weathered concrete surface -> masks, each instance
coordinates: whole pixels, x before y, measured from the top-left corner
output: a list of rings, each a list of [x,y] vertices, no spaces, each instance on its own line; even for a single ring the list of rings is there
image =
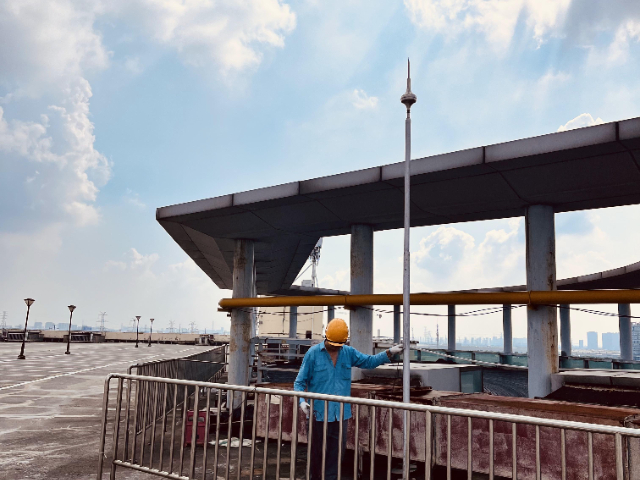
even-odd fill
[[[59,343],[26,343],[26,360],[16,360],[21,345],[14,343],[0,343],[0,479],[95,479],[97,461],[104,379],[110,372],[126,373],[127,367],[134,363],[165,358],[183,357],[209,347],[177,345],[155,345],[151,348],[136,348],[131,344],[71,344],[71,355],[64,355],[66,345]],[[118,472],[118,478],[148,478],[138,473]]]
[[[373,293],[373,243],[374,239],[372,226],[366,225],[353,225],[351,231],[350,274],[350,291],[353,295]],[[372,306],[366,306],[361,308],[356,308],[350,311],[350,345],[362,353],[373,354],[373,313]],[[352,379],[357,380],[363,378],[359,368],[352,368]]]

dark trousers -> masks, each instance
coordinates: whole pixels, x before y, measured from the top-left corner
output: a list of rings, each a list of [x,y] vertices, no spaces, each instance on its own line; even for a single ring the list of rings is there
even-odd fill
[[[337,480],[338,465],[343,459],[338,457],[339,453],[339,421],[327,422],[327,434],[325,464],[325,476],[324,480]],[[313,420],[313,428],[311,442],[310,475],[310,480],[322,480],[322,448],[324,432],[323,433],[324,422]],[[350,420],[343,420],[342,454],[343,456],[346,449],[347,431]]]

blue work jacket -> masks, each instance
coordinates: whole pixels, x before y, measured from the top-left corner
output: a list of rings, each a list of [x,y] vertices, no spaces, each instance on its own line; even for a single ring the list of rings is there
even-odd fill
[[[294,391],[318,393],[345,396],[350,396],[351,390],[351,368],[356,367],[367,369],[372,369],[389,362],[386,351],[375,355],[366,355],[351,347],[346,345],[340,349],[335,367],[323,342],[310,348],[305,355],[300,370],[294,383]],[[339,402],[329,402],[328,409],[328,422],[339,420]],[[324,421],[324,401],[315,400],[314,405],[314,418],[319,421]],[[351,418],[351,404],[344,404],[344,419]],[[300,403],[305,400],[300,397]]]

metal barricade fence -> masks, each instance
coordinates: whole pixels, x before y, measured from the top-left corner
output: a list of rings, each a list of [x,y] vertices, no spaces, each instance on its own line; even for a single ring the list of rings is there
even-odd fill
[[[225,345],[180,358],[157,360],[131,365],[128,369],[128,375],[135,369],[137,375],[197,381],[217,381],[224,372],[225,364]],[[140,385],[140,390],[136,390],[131,393],[136,400],[136,422],[134,426],[136,433],[140,433],[143,424],[152,425],[153,421],[157,420],[162,410],[159,405],[163,400],[162,396],[155,390],[146,385]],[[177,407],[182,405],[185,400],[183,389],[178,388],[174,385],[168,384],[168,398],[175,398]],[[150,408],[143,409],[144,405]]]
[[[629,428],[444,407],[263,388],[112,373],[105,382],[102,427],[97,478],[101,480],[105,458],[110,468],[110,478],[114,480],[118,466],[166,478],[185,480],[194,479],[243,478],[309,478],[312,469],[321,468],[321,478],[325,478],[329,402],[337,402],[341,419],[347,403],[353,408],[353,421],[338,422],[338,459],[343,456],[343,438],[347,436],[346,448],[355,450],[353,466],[343,472],[341,461],[337,466],[337,478],[356,478],[366,470],[364,478],[391,478],[394,458],[408,470],[410,463],[424,464],[424,479],[431,479],[433,464],[442,465],[449,480],[453,469],[466,470],[468,480],[473,472],[519,479],[601,479],[630,480],[639,478],[640,430]],[[297,405],[301,396],[325,412],[324,422],[307,422]],[[312,455],[310,438],[314,438],[313,428],[322,428],[321,454]],[[232,404],[235,396],[241,397],[240,412],[224,412],[223,397],[229,395],[226,404]],[[114,409],[109,409],[111,380],[118,381]],[[154,410],[151,418],[143,414],[142,429],[133,429],[140,411]],[[410,411],[410,429],[402,436],[403,411]],[[153,391],[160,402],[154,401],[152,396],[139,395],[131,399],[132,385],[137,392]],[[409,444],[410,459],[402,458],[403,441]],[[112,431],[110,454],[106,452],[108,430]],[[177,400],[179,390],[187,400],[180,405]],[[361,461],[365,452],[369,453],[367,466]],[[252,395],[254,408],[251,413],[248,403]],[[306,448],[298,449],[298,444],[307,442]],[[262,442],[262,453],[257,446],[257,440]],[[173,397],[168,393],[173,385]]]

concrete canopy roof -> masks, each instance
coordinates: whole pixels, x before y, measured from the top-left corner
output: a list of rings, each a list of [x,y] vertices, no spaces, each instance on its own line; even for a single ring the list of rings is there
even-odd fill
[[[628,120],[422,158],[411,161],[411,226],[425,226],[522,216],[527,206],[538,204],[552,205],[557,212],[610,207],[640,203],[640,117]],[[232,289],[234,239],[251,239],[255,241],[256,282],[258,295],[288,290],[319,238],[350,233],[352,224],[368,224],[378,231],[403,227],[403,163],[387,165],[164,207],[157,209],[157,220],[182,248],[212,279],[220,288]]]

